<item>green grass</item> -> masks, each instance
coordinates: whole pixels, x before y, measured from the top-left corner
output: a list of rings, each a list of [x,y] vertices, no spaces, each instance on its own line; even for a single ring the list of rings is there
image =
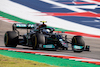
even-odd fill
[[[0,50],[0,53],[1,55],[8,56],[8,57],[13,57],[13,58],[20,58],[20,59],[31,60],[31,61],[35,61],[40,63],[48,64],[48,65],[53,65],[53,66],[60,66],[60,67],[100,67],[100,65],[92,64],[91,63],[80,62],[81,61],[69,60],[70,59],[56,58],[56,57],[44,56],[45,55],[31,54],[31,53],[21,53],[22,52],[8,51],[8,50]],[[26,66],[26,67],[31,67],[31,66],[29,66],[30,64],[26,64],[25,62],[22,61],[22,60],[20,64],[17,64],[17,65],[20,65],[21,64],[21,65],[24,65],[24,66],[22,66],[22,67],[25,67]],[[33,67],[49,67],[49,66],[43,66],[43,65],[40,65],[40,66],[33,66]],[[12,61],[12,60],[8,60],[8,62]],[[13,62],[13,63],[18,63],[18,62]],[[11,66],[7,66],[7,67],[11,67]],[[21,67],[21,66],[17,66],[17,67]],[[0,62],[0,65],[1,65],[1,62]],[[36,64],[36,65],[39,65],[39,64]],[[2,67],[3,65],[1,66],[0,67]],[[28,65],[28,66],[26,66],[26,65]],[[23,64],[26,64],[26,65]],[[6,67],[6,66],[3,66]],[[14,66],[14,67],[16,67]]]
[[[58,66],[53,66],[42,63],[36,62],[34,61],[21,59],[17,58],[13,58],[1,55],[0,56],[0,67],[56,67]]]

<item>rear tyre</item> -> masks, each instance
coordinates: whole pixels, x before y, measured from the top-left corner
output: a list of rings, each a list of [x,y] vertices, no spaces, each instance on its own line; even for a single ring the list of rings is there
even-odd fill
[[[39,48],[39,44],[47,44],[47,39],[46,38],[43,34],[35,33],[37,34],[33,34],[32,37],[32,41],[33,49],[38,49]]]
[[[32,47],[33,49],[37,49],[38,47],[38,41],[37,36],[38,35],[34,34],[32,36]]]
[[[47,44],[47,38],[42,34],[37,34],[39,44]]]
[[[74,36],[72,39],[72,50],[75,52],[82,52],[84,49],[85,43],[82,36]],[[78,49],[74,48],[75,45],[83,47],[80,49]]]
[[[12,31],[7,31],[4,36],[4,43],[6,47],[16,47],[18,43],[18,36],[16,32]]]

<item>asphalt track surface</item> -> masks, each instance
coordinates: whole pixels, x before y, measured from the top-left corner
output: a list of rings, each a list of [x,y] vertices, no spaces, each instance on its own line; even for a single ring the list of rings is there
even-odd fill
[[[85,51],[81,53],[74,53],[71,48],[70,44],[69,43],[69,48],[66,52],[66,50],[57,51],[47,50],[37,50],[40,51],[49,53],[58,54],[70,55],[80,57],[85,57],[95,59],[99,59],[100,61],[100,39],[98,38],[96,38],[84,37],[85,43],[86,45],[90,45],[90,51]],[[6,31],[11,31],[12,29],[12,24],[10,23],[5,22],[0,20],[0,47],[5,47],[4,42],[4,35]],[[26,50],[33,49],[31,47],[21,46],[19,45],[15,48],[20,49],[28,49]],[[74,36],[72,35],[68,35],[67,33],[68,37],[68,38],[72,38]],[[25,33],[25,29],[24,31],[22,30],[21,29],[22,33]]]

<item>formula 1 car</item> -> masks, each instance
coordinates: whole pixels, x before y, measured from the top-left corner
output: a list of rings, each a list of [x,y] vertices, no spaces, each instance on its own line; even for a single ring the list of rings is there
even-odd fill
[[[55,49],[55,50],[59,49],[66,50],[64,49],[68,50],[68,43],[70,43],[72,46],[72,50],[75,52],[83,52],[81,51],[85,50],[89,51],[89,45],[88,47],[87,45],[85,49],[85,41],[84,43],[83,38],[82,36],[75,36],[73,37],[71,42],[67,42],[69,41],[67,39],[67,35],[64,37],[62,37],[62,35],[55,33],[53,33],[55,29],[50,27],[46,27],[48,26],[44,23],[47,21],[42,21],[41,20],[42,24],[37,24],[39,23],[33,24],[28,24],[16,23],[12,25],[12,27],[13,31],[7,31],[4,36],[4,42],[6,47],[16,47],[18,45],[28,46],[33,48],[34,49]],[[17,29],[17,28],[26,29],[27,31],[27,33],[23,35],[20,35],[20,33]],[[29,31],[30,29],[30,33]]]

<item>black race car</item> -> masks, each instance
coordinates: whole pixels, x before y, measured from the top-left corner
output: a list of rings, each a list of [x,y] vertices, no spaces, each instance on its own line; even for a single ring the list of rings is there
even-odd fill
[[[68,43],[72,45],[72,50],[75,52],[83,52],[81,51],[85,50],[89,51],[89,46],[85,46],[85,43],[82,36],[74,36],[70,42],[69,43],[67,39],[67,35],[64,37],[62,37],[62,35],[55,33],[53,33],[55,29],[50,27],[46,27],[48,26],[44,23],[47,21],[42,21],[41,20],[42,24],[37,24],[39,23],[33,24],[27,24],[17,23],[12,25],[12,27],[13,31],[7,31],[4,36],[4,42],[6,47],[16,47],[17,45],[21,45],[26,46],[33,47],[33,49],[53,49],[57,50],[59,49],[64,50],[64,49],[68,50]],[[17,29],[17,28],[26,29],[27,31],[27,33],[23,35],[20,35],[20,33]]]

